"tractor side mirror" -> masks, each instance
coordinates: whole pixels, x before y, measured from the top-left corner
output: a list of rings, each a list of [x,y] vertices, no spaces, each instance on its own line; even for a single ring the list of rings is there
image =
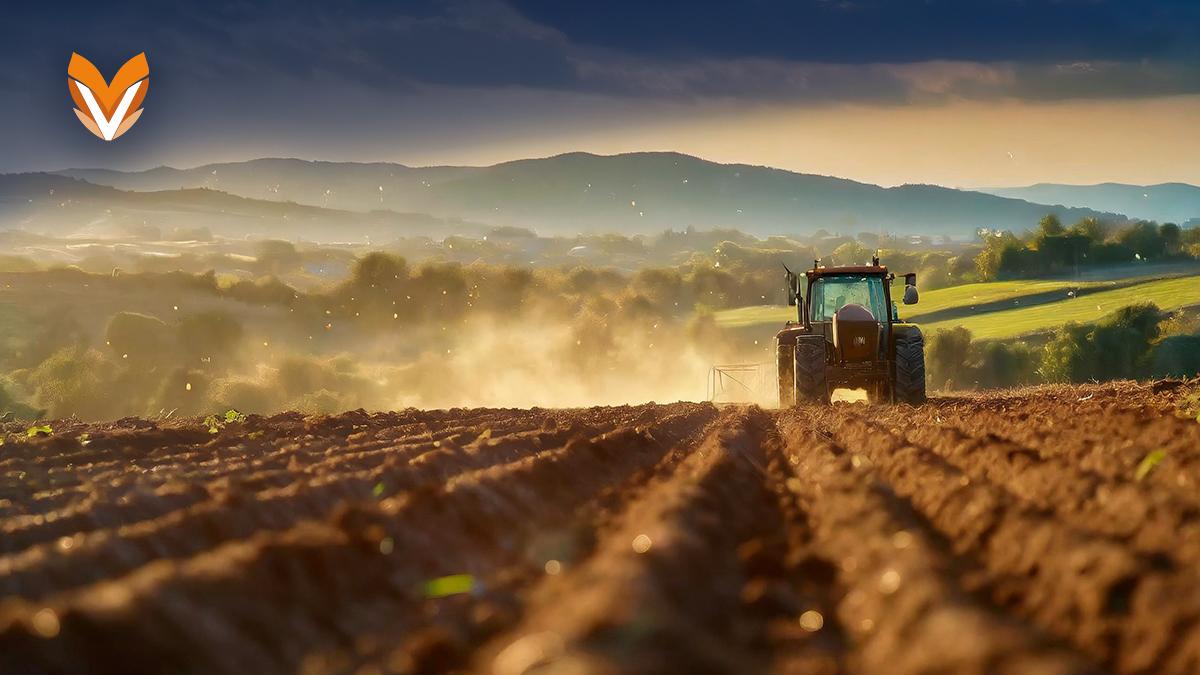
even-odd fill
[[[787,289],[788,296],[787,301],[788,306],[796,306],[801,297],[799,286],[799,277],[784,265],[786,273]]]
[[[917,304],[919,300],[919,295],[916,283],[916,273],[910,273],[905,275],[905,290],[903,298],[904,304],[909,305]]]

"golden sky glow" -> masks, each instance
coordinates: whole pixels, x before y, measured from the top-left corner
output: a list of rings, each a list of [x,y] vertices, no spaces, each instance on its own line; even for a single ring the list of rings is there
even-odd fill
[[[679,110],[617,128],[534,134],[512,137],[503,142],[433,154],[419,159],[434,163],[488,164],[520,157],[542,156],[577,150],[606,154],[647,150],[675,150],[717,161],[767,165],[796,171],[844,177],[884,185],[921,182],[963,187],[1023,185],[1039,182],[1087,184],[1111,181],[1144,184],[1178,181],[1200,184],[1200,95],[1130,100],[1083,100],[1048,103],[1005,101],[883,107],[851,106],[744,107],[715,105]]]

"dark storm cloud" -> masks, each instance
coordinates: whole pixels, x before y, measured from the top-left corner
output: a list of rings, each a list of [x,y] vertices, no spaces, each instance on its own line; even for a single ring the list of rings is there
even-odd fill
[[[752,57],[807,62],[838,63],[910,62],[933,60],[992,61],[1125,60],[1168,56],[1177,51],[1195,51],[1200,27],[1200,6],[1193,0],[751,0],[747,2],[697,2],[693,0],[566,2],[559,0],[511,0],[528,18],[554,26],[574,42],[643,54],[686,55],[732,58]]]
[[[668,0],[585,2],[553,0],[463,0],[403,2],[361,2],[165,3],[67,6],[49,3],[16,8],[0,50],[7,63],[32,63],[23,73],[40,81],[47,69],[61,70],[64,54],[79,49],[110,73],[135,49],[147,49],[156,65],[200,82],[289,78],[301,81],[327,75],[390,88],[429,85],[542,88],[646,96],[715,96],[826,100],[908,100],[932,95],[1060,97],[1077,96],[1139,96],[1196,91],[1200,56],[1200,4],[1190,0],[810,0],[727,3]],[[931,76],[951,78],[930,89],[916,64],[928,62]]]

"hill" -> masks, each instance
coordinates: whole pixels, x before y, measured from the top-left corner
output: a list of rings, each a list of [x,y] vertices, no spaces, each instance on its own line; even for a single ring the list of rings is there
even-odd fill
[[[1050,207],[1012,198],[927,185],[910,185],[888,188],[842,179],[739,164],[720,164],[677,153],[636,153],[608,156],[574,153],[547,158],[519,160],[486,167],[409,167],[397,164],[311,162],[293,159],[264,159],[183,169],[162,167],[141,172],[72,169],[60,173],[127,190],[211,188],[247,197],[358,211],[382,208],[468,219],[496,225],[516,225],[550,233],[589,231],[636,233],[691,226],[733,228],[752,234],[811,232],[822,229],[851,233],[884,229],[893,232],[969,236],[982,227],[1023,230],[1051,211],[1068,223],[1088,216],[1124,220],[1122,216],[1082,208]]]
[[[203,187],[141,192],[133,192],[94,184],[64,175],[36,174],[0,174],[0,227],[54,235],[79,235],[106,236],[135,234],[148,239],[202,236],[206,233],[238,238],[302,238],[317,241],[388,241],[400,235],[444,235],[449,232],[476,233],[483,228],[460,220],[382,210],[370,211],[350,211],[286,202],[247,198]]]
[[[1200,187],[1182,183],[1172,183],[1144,186],[1114,183],[1091,185],[1071,185],[1043,183],[1025,187],[1001,188],[983,188],[979,191],[995,195],[1048,204],[1056,204],[1071,207],[1083,207],[1126,214],[1131,217],[1157,221],[1183,224],[1191,220],[1200,220]]]

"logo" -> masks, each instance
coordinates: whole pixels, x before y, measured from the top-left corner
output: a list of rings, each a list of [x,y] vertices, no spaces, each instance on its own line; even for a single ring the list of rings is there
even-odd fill
[[[110,82],[106,81],[99,71],[89,60],[73,52],[68,67],[68,87],[75,106],[74,111],[82,124],[95,135],[105,141],[112,141],[124,134],[141,116],[143,102],[149,86],[149,70],[145,54],[141,53],[127,61],[118,71]]]
[[[865,346],[867,341],[864,336],[855,336],[853,339],[853,344],[856,346]]]

